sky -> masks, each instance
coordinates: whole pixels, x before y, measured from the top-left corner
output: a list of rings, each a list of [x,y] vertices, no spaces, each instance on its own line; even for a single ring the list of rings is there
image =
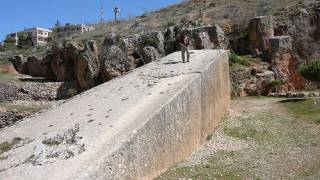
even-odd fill
[[[2,42],[8,33],[20,31],[26,28],[37,27],[49,28],[54,26],[54,25],[58,19],[62,24],[69,23],[87,23],[98,22],[100,18],[100,8],[102,4],[104,8],[104,19],[107,20],[113,18],[113,8],[117,6],[121,8],[121,18],[125,18],[129,16],[135,16],[143,14],[145,12],[159,9],[168,5],[179,2],[179,0],[0,0],[0,42]]]

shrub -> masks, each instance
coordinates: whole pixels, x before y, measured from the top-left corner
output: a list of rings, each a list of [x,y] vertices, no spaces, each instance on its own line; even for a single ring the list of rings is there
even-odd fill
[[[311,63],[306,65],[304,65],[299,69],[299,73],[305,78],[312,81],[319,82],[320,82],[320,60],[316,60]]]
[[[237,63],[245,66],[249,66],[250,64],[247,59],[246,59],[242,57],[237,55],[236,53],[232,52],[231,51],[229,58],[229,63],[230,65],[235,64]]]
[[[140,36],[139,39],[138,45],[141,49],[147,46],[152,46],[157,48],[157,46],[158,44],[156,35],[150,34],[144,34]]]
[[[271,87],[274,92],[278,93],[279,87],[284,84],[283,83],[281,80],[273,80],[269,82],[269,86]]]
[[[78,94],[78,91],[76,89],[72,88],[71,88],[67,90],[67,96],[72,97]]]

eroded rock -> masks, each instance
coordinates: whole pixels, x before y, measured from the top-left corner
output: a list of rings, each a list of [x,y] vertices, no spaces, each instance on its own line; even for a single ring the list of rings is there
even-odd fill
[[[100,71],[100,63],[98,58],[99,54],[98,53],[98,49],[95,41],[89,41],[86,45],[82,53],[81,52],[78,56],[74,56],[78,59],[75,62],[75,68],[76,78],[80,88],[83,89],[87,89],[91,88],[96,85],[95,81],[96,82],[98,78]]]

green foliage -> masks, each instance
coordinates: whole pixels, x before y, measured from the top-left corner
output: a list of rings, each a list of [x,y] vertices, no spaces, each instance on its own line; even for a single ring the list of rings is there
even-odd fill
[[[150,46],[157,47],[158,45],[156,37],[151,35],[145,34],[143,34],[139,39],[138,46],[141,48],[145,48],[143,47]]]
[[[70,88],[69,90],[68,88],[67,95],[70,97],[72,97],[78,94],[78,91],[76,89],[72,88]]]
[[[269,82],[269,86],[272,87],[275,92],[278,92],[279,87],[284,83],[280,80],[273,80]]]
[[[236,53],[232,52],[231,51],[229,58],[229,64],[232,65],[237,63],[245,66],[249,66],[250,64],[247,59],[246,59],[242,57],[237,55]]]
[[[14,37],[10,36],[6,36],[8,37],[4,40],[4,44],[3,48],[6,50],[11,50],[16,49],[15,41]]]
[[[305,78],[312,81],[319,82],[320,82],[320,60],[316,60],[311,63],[306,65],[304,65],[300,68],[299,73]]]
[[[24,33],[19,33],[18,38],[19,39],[18,43],[18,47],[22,49],[22,48],[25,49],[29,48],[33,46],[33,42],[31,37],[30,34],[26,33],[22,32]]]

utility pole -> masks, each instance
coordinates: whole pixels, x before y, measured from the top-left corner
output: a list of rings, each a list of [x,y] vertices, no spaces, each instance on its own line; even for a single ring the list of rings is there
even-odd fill
[[[101,1],[100,12],[100,19],[99,26],[100,24],[100,29],[103,29],[104,27],[104,10],[103,1]]]

